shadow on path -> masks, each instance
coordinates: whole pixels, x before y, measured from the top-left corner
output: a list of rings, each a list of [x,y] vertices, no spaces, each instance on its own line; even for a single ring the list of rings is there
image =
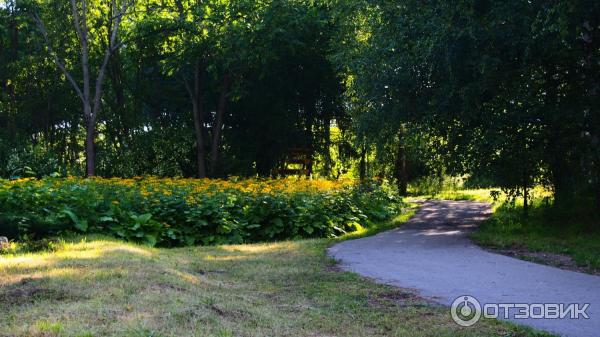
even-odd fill
[[[600,277],[554,268],[488,252],[473,244],[468,238],[469,232],[475,230],[478,224],[492,215],[490,204],[465,201],[444,201],[436,200],[423,202],[417,214],[405,224],[399,228],[370,237],[342,242],[329,249],[329,254],[340,262],[342,268],[377,280],[382,283],[418,290],[422,296],[449,306],[458,296],[469,295],[475,297],[483,305],[487,303],[569,303],[591,304],[587,312],[591,319],[540,319],[514,320],[514,312],[509,313],[515,322],[566,336],[583,337],[600,337]]]

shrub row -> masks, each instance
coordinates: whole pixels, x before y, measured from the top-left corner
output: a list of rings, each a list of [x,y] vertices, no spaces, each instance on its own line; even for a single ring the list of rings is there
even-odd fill
[[[132,179],[109,179],[48,178],[40,180],[26,179],[14,181],[0,181],[0,234],[33,238],[70,233],[96,233],[107,234],[127,240],[155,245],[166,246],[228,244],[317,237],[334,237],[356,230],[372,221],[383,220],[398,212],[400,200],[390,188],[382,184],[355,185],[349,182],[336,182],[316,180],[211,180],[146,178]]]

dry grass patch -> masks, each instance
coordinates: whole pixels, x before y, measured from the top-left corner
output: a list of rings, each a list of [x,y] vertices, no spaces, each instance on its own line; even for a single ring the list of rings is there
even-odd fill
[[[56,252],[0,257],[0,328],[0,336],[88,336],[324,336],[534,336],[532,331],[493,321],[485,322],[470,329],[459,328],[451,320],[447,309],[425,302],[410,292],[372,283],[356,275],[337,271],[324,252],[330,241],[316,240],[250,245],[169,249],[155,249],[104,239],[65,243]]]

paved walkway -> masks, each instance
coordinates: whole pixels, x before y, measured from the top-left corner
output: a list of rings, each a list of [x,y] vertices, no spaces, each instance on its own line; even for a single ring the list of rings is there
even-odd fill
[[[475,297],[483,305],[487,303],[591,303],[587,313],[591,319],[520,319],[515,322],[562,335],[577,337],[600,337],[600,277],[569,271],[532,263],[488,252],[471,243],[467,236],[480,222],[488,217],[491,213],[489,204],[461,201],[427,201],[409,222],[397,229],[362,239],[345,241],[330,248],[329,254],[340,261],[342,268],[376,279],[380,282],[405,288],[417,289],[422,296],[449,306],[458,296],[467,295]],[[510,312],[512,319],[515,312]]]

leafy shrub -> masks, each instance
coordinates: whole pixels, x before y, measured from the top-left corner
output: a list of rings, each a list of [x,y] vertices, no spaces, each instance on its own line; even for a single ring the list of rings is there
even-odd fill
[[[152,177],[129,179],[88,179],[68,178],[22,179],[14,181],[0,181],[0,232],[12,235],[25,235],[39,238],[68,232],[109,234],[126,240],[166,246],[226,244],[317,237],[333,237],[354,231],[372,220],[383,220],[398,212],[400,201],[392,189],[384,185],[356,185],[347,181],[338,182],[319,180],[224,180],[160,179]]]
[[[45,238],[38,240],[30,240],[27,236],[23,236],[19,242],[10,241],[8,245],[0,246],[0,255],[11,255],[28,253],[41,252],[41,251],[48,252],[52,252],[56,251],[60,249],[64,246],[64,242],[62,239],[50,238]]]
[[[34,177],[39,177],[55,175],[59,175],[59,173],[65,173],[60,164],[55,154],[44,149],[38,146],[33,146],[26,149],[16,149],[12,150],[9,157],[5,168],[4,169],[12,178]]]

